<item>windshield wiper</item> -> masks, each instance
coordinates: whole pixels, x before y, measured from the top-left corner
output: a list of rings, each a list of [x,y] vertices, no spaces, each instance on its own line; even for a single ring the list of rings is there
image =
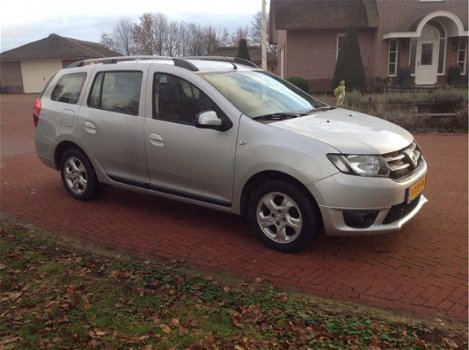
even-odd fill
[[[271,114],[262,115],[252,118],[254,120],[280,120],[296,118],[302,115],[299,113],[273,113]]]
[[[324,111],[336,109],[336,107],[332,106],[324,105],[326,106],[323,106],[317,107],[310,111],[313,112]]]

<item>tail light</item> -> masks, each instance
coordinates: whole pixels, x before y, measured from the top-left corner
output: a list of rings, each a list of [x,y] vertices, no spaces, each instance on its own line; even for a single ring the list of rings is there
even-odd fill
[[[41,109],[41,102],[40,98],[37,98],[34,104],[33,115],[34,126],[37,127],[39,119],[39,117]]]

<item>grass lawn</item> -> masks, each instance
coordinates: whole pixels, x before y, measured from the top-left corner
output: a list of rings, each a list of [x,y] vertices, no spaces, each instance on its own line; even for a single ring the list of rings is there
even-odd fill
[[[158,261],[106,251],[97,252],[81,247],[77,243],[1,219],[2,227],[0,235],[0,349],[291,349],[457,349],[467,348],[467,334],[466,325],[436,319],[426,321],[407,318],[369,308],[315,298],[301,294],[280,290],[259,279],[247,282],[198,270],[181,261]]]

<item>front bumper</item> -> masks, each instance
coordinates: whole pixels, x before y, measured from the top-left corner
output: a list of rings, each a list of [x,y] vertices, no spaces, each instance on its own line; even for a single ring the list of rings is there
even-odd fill
[[[388,178],[375,178],[355,176],[339,173],[312,184],[308,188],[316,199],[321,213],[326,234],[333,236],[368,235],[397,231],[417,214],[427,201],[423,193],[407,204],[407,193],[409,188],[425,176],[427,172],[427,165],[423,160],[418,169],[410,177],[398,182]],[[351,222],[349,213],[356,213],[360,215],[366,215],[367,220],[365,225],[357,225]],[[372,219],[368,220],[371,215]]]

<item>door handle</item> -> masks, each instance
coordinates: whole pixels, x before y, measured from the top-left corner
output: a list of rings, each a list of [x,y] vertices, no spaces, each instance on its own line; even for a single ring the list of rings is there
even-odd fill
[[[90,122],[86,122],[85,121],[84,126],[85,131],[86,131],[91,134],[96,134],[96,128],[94,124]]]
[[[149,142],[153,145],[159,147],[163,147],[164,145],[164,139],[158,134],[153,133],[149,135]]]

